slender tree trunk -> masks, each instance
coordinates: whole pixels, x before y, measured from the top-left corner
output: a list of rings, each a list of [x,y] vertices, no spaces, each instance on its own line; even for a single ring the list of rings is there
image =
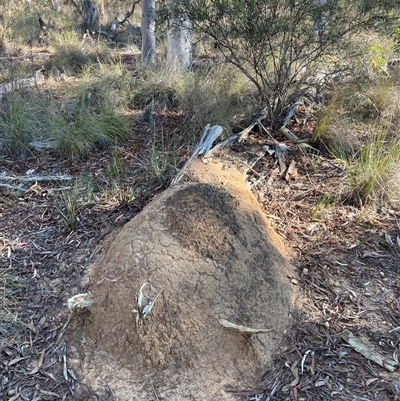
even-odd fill
[[[186,69],[190,67],[192,60],[192,48],[191,35],[192,25],[190,19],[185,19],[184,21],[172,20],[169,21],[169,28],[167,34],[167,62],[171,65],[175,64],[175,65]]]
[[[142,18],[141,22],[142,44],[142,54],[141,59],[143,65],[156,65],[156,50],[155,27],[155,0],[142,0]]]
[[[51,3],[53,8],[56,12],[60,12],[61,10],[61,5],[59,0],[51,0]]]
[[[84,31],[94,32],[95,31],[99,31],[100,26],[99,21],[99,17],[96,4],[94,1],[88,0],[82,0],[82,9],[84,21]]]
[[[317,36],[319,41],[322,42],[324,36],[325,30],[325,25],[326,13],[324,9],[324,8],[326,4],[327,0],[315,0],[316,4],[320,10],[319,11],[314,20],[314,25],[313,27],[315,35]]]

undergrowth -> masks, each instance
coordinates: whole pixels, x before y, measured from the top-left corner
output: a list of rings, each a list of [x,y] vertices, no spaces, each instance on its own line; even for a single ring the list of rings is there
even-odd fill
[[[14,336],[16,333],[16,328],[19,327],[19,330],[23,330],[23,325],[22,321],[25,317],[21,302],[25,294],[28,287],[28,284],[26,279],[17,274],[11,274],[4,269],[4,271],[0,271],[0,337]],[[7,262],[7,253],[3,253],[0,246],[0,262]]]
[[[243,75],[230,65],[224,64],[217,64],[206,69],[195,71],[185,71],[162,64],[157,68],[146,71],[142,79],[138,80],[136,88],[132,95],[132,103],[145,107],[150,105],[154,110],[178,112],[185,116],[186,131],[200,133],[207,123],[221,125],[230,132],[236,127],[246,125],[249,121],[255,105],[253,101],[254,88]]]
[[[74,88],[69,88],[68,94],[61,103],[54,102],[51,94],[43,93],[10,93],[3,100],[3,107],[0,113],[0,142],[3,148],[13,153],[24,155],[38,148],[51,148],[57,151],[62,157],[80,157],[86,155],[94,148],[107,146],[124,140],[129,132],[126,118],[119,111],[107,87],[96,84]]]
[[[135,199],[135,188],[127,184],[127,179],[131,176],[132,172],[131,166],[124,158],[121,152],[117,150],[113,152],[113,154],[110,160],[107,164],[102,178],[105,184],[107,189],[102,191],[103,193],[103,197],[108,203],[115,204],[119,206],[127,204]]]
[[[370,204],[381,204],[386,201],[398,201],[399,182],[400,144],[400,137],[391,138],[381,133],[376,134],[372,133],[365,142],[357,149],[352,149],[349,153],[349,149],[341,150],[337,150],[335,156],[345,161],[350,187],[350,191],[346,200],[360,207]]]
[[[340,159],[345,163],[350,189],[348,193],[342,194],[342,198],[347,202],[361,207],[389,202],[397,203],[400,183],[399,165],[400,159],[400,132],[398,128],[400,120],[400,109],[399,104],[400,88],[395,79],[386,77],[358,84],[350,83],[332,96],[325,107],[321,110],[313,139],[322,143],[328,150],[333,157]]]

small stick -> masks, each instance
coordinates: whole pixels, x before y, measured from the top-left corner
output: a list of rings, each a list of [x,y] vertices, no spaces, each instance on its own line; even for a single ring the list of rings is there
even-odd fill
[[[149,375],[150,382],[155,396],[157,400],[158,401],[159,401],[159,399],[156,392],[155,388],[152,381],[151,377]]]
[[[66,344],[64,343],[62,347],[62,349],[64,352],[63,357],[62,355],[63,363],[63,373],[65,381],[69,382],[68,381],[68,371],[67,367],[66,352]]]
[[[279,385],[279,380],[277,377],[276,379],[270,393],[269,394],[265,399],[265,401],[270,401],[273,396],[277,390]],[[262,399],[261,401],[263,401]]]

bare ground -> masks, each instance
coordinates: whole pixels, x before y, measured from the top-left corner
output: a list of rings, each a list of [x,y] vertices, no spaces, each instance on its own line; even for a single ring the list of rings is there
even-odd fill
[[[296,160],[295,173],[287,180],[281,179],[276,161],[267,154],[249,170],[248,180],[267,217],[291,252],[290,259],[298,271],[293,280],[303,295],[300,312],[294,317],[296,321],[277,349],[271,365],[260,378],[257,388],[230,387],[224,389],[245,400],[400,400],[399,367],[392,373],[358,353],[342,338],[346,329],[387,358],[398,361],[400,339],[400,210],[387,205],[373,211],[361,210],[341,202],[319,203],[323,199],[337,199],[337,194],[347,192],[346,176],[338,165],[323,157],[303,154],[288,141],[289,153],[287,161]],[[97,202],[80,207],[77,213],[79,223],[77,231],[67,232],[62,222],[64,206],[56,189],[64,185],[57,182],[43,182],[33,186],[26,192],[13,192],[0,187],[0,266],[3,293],[0,332],[0,398],[8,401],[20,399],[28,400],[79,399],[74,395],[80,382],[80,372],[70,370],[68,338],[63,328],[67,320],[66,300],[72,295],[87,291],[89,281],[83,280],[91,263],[103,254],[111,240],[132,217],[139,213],[152,198],[163,190],[158,179],[139,167],[149,154],[148,127],[144,124],[132,130],[131,139],[119,150],[134,168],[132,176],[125,178],[125,185],[135,187],[137,196],[134,201],[122,206],[103,199],[98,192]],[[51,153],[34,154],[23,161],[4,155],[0,162],[0,170],[8,175],[23,176],[31,168],[39,175],[69,174],[76,178],[83,170],[95,175],[104,170],[113,150],[95,152],[84,161],[75,162],[60,160]],[[95,391],[87,384],[81,389],[79,398],[89,400],[116,400],[112,389],[104,382],[104,389]],[[250,152],[268,141],[254,133],[240,152]],[[312,115],[296,125],[298,135],[307,135],[312,124]],[[165,138],[170,137],[177,118],[163,116]],[[186,160],[189,149],[181,148],[180,165]],[[155,388],[153,400],[160,399]],[[18,307],[20,300],[24,302],[24,308]]]

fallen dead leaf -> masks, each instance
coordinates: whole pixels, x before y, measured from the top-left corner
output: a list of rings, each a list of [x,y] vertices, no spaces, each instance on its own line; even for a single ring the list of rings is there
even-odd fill
[[[32,375],[38,372],[38,371],[42,365],[44,360],[45,353],[45,349],[44,347],[42,351],[41,351],[39,359],[36,365],[31,371],[26,374],[31,375]]]

